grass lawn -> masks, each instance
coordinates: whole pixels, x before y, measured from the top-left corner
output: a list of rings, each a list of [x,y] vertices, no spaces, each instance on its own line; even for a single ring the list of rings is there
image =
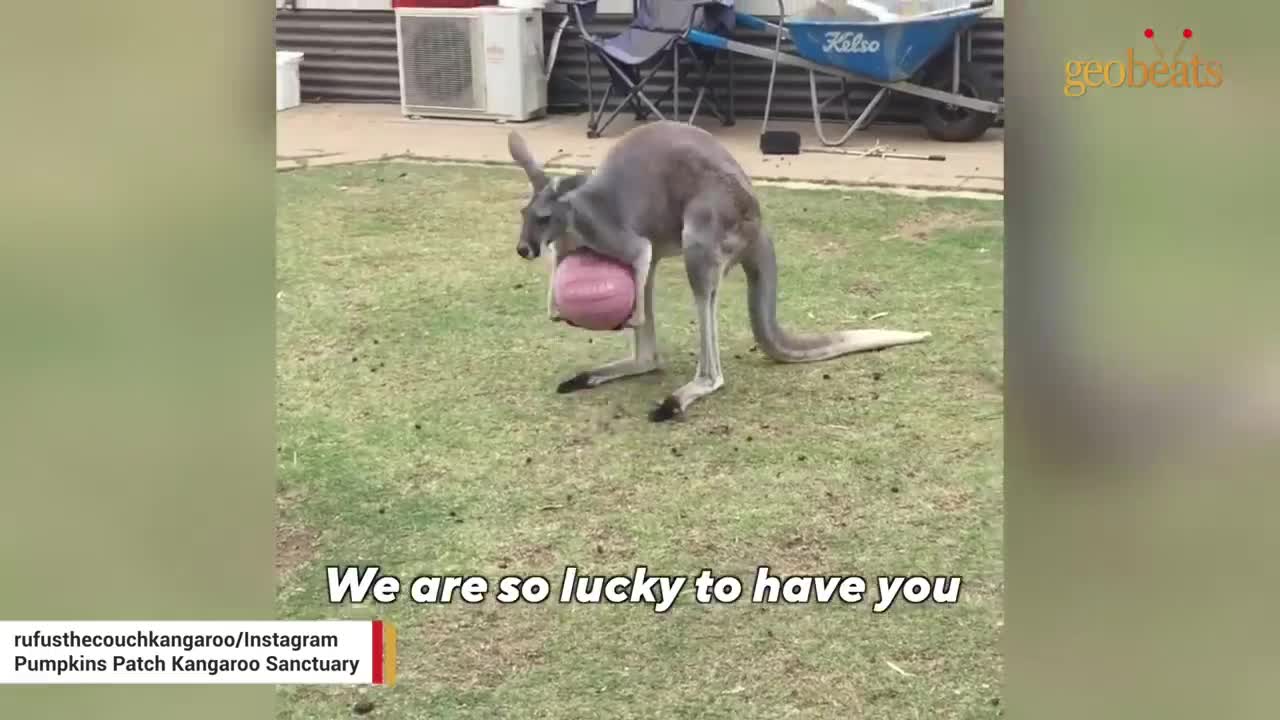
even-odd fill
[[[726,387],[693,405],[683,421],[653,425],[646,411],[693,375],[695,338],[691,297],[678,259],[659,265],[656,316],[666,371],[564,396],[553,389],[577,371],[627,354],[630,335],[585,333],[545,320],[545,265],[523,261],[515,254],[519,214],[529,189],[519,170],[401,163],[311,169],[278,175],[279,614],[287,618],[384,618],[399,626],[399,679],[395,689],[287,688],[279,692],[280,718],[344,718],[362,698],[374,702],[373,717],[446,719],[729,718],[985,718],[999,714],[1002,491],[1002,209],[1000,203],[841,191],[759,190],[781,263],[779,319],[797,331],[875,326],[934,332],[927,343],[808,365],[776,365],[753,349],[742,271],[734,270],[723,285],[720,326]],[[330,606],[325,588],[325,564],[374,564],[405,579],[427,574],[542,575],[557,581],[567,564],[591,574],[626,574],[643,564],[654,574],[695,576],[704,568],[750,580],[759,564],[786,574],[856,574],[868,577],[868,600],[856,605],[697,605],[690,591],[665,615],[642,606],[527,604]],[[898,605],[873,615],[874,575],[963,575],[958,605]]]

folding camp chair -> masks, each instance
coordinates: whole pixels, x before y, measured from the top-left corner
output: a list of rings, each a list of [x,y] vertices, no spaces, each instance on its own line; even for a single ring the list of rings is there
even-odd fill
[[[588,46],[603,61],[611,80],[599,105],[595,106],[588,81],[589,115],[587,137],[599,137],[625,107],[631,107],[639,121],[651,116],[666,120],[660,106],[671,100],[671,119],[679,120],[681,60],[689,60],[694,72],[692,87],[696,93],[689,121],[693,122],[704,99],[724,125],[733,125],[733,88],[732,55],[729,56],[729,84],[727,112],[723,112],[715,89],[710,86],[710,76],[715,64],[715,51],[688,43],[683,36],[691,28],[726,36],[732,33],[735,23],[732,0],[636,0],[634,20],[625,31],[614,37],[603,39],[589,32],[583,11],[594,14],[596,0],[564,0],[577,22],[577,30]],[[646,86],[664,69],[669,57],[672,82],[655,100],[645,93]],[[605,119],[604,115],[615,90],[624,96]],[[645,65],[653,65],[646,73]]]

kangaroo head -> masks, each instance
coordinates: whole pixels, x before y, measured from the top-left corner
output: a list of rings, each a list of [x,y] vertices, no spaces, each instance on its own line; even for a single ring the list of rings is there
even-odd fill
[[[571,232],[572,208],[565,195],[581,186],[589,176],[585,174],[553,178],[548,176],[541,165],[535,161],[522,137],[513,130],[509,135],[508,145],[512,158],[526,172],[532,187],[532,195],[529,201],[521,210],[522,225],[516,249],[521,258],[532,259],[539,257],[543,249]]]

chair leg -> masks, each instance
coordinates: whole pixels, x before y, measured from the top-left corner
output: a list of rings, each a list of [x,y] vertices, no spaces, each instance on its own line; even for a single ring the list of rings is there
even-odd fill
[[[693,124],[704,100],[722,125],[727,127],[734,125],[733,112],[732,77],[730,75],[730,92],[727,102],[729,109],[728,113],[723,109],[718,93],[712,83],[715,55],[708,57],[701,57],[691,48],[687,48],[687,53],[693,65],[696,75],[697,91],[692,112],[688,123]]]
[[[698,88],[688,120],[688,124],[693,125],[696,119],[703,100],[706,94],[706,87]]]
[[[696,89],[693,105],[688,118],[688,124],[693,125],[701,108],[703,101],[707,99],[708,91],[707,75],[703,61],[691,47],[686,46],[686,53],[690,60],[695,72],[694,85]],[[715,102],[713,89],[711,93],[710,103],[714,109]]]
[[[563,74],[557,80],[564,85],[571,87],[581,94],[579,99],[571,102],[567,100],[553,105],[560,107],[572,107],[576,109],[585,108],[589,113],[593,108],[593,99],[590,78],[590,57],[588,47],[584,40],[583,47],[588,52],[587,59],[587,74],[585,83]],[[556,64],[556,56],[558,56],[558,50],[553,50],[547,65],[552,69]],[[549,70],[547,79],[548,87],[548,103],[551,97],[552,74]],[[563,49],[568,38],[561,38],[558,48]],[[578,39],[582,39],[580,34]]]
[[[735,93],[735,81],[734,58],[735,53],[728,51],[728,97],[727,101],[728,107],[728,115],[727,122],[722,123],[726,126],[732,126],[736,124]]]
[[[610,97],[612,96],[613,85],[606,86],[606,91],[598,110],[593,106],[589,108],[591,114],[588,121],[587,138],[596,138],[600,136],[599,120],[602,115]]]
[[[592,53],[590,45],[585,35],[582,38],[584,52],[586,56],[586,88],[588,112],[592,112],[594,107],[592,86],[593,86],[591,57]],[[588,133],[589,137],[591,133],[590,127]]]
[[[563,35],[570,22],[570,17],[567,13],[559,23],[553,35],[547,57],[544,62],[544,73],[549,83],[558,55]]]
[[[679,42],[672,45],[672,69],[673,73],[672,120],[678,122],[679,120],[679,96],[680,56],[679,52],[680,46]]]
[[[654,106],[660,110],[663,104],[672,99],[673,86],[669,85],[663,92],[662,95],[652,100]],[[632,100],[637,106],[637,120],[641,121],[646,120],[649,114],[648,110],[639,106],[639,100]]]
[[[633,94],[627,94],[626,105],[632,109],[634,119],[638,122],[644,121],[648,115],[648,111]],[[626,77],[628,81],[628,88],[632,87],[636,83],[640,81],[640,75],[636,72],[634,68],[627,68]]]
[[[651,113],[659,120],[666,119],[650,99],[643,93],[643,89],[663,67],[662,63],[658,63],[645,75],[637,82],[632,82],[621,69],[608,58],[602,55],[602,59],[609,68],[615,81],[619,80],[631,90],[627,95],[612,111],[602,124],[594,123],[589,128],[589,137],[599,137],[623,109],[637,100],[644,104]],[[606,103],[602,101],[600,108],[602,114]],[[610,92],[613,87],[612,82],[609,87]]]

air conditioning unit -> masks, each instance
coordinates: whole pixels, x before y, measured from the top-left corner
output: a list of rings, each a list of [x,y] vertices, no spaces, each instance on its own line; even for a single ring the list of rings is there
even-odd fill
[[[540,9],[489,7],[461,8],[396,8],[396,18],[402,109],[405,116],[493,119],[503,121],[524,121],[544,114],[546,107],[546,79],[543,72],[543,29]]]

